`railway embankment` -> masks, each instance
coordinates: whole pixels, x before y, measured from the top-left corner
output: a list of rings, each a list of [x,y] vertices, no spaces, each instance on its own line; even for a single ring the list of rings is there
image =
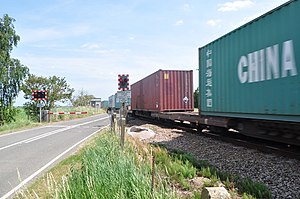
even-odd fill
[[[244,179],[243,184],[240,188],[250,188],[251,181],[266,185],[272,194],[272,198],[300,198],[300,184],[299,186],[300,173],[299,169],[300,161],[295,159],[291,159],[286,157],[268,153],[261,152],[261,151],[244,147],[202,136],[198,134],[185,132],[181,130],[169,128],[163,128],[153,124],[148,123],[138,119],[130,121],[129,125],[136,125],[142,128],[149,128],[155,132],[155,136],[148,139],[144,139],[144,142],[155,144],[166,147],[170,151],[181,151],[192,155],[196,160],[196,162],[204,161],[211,165],[221,172],[230,174],[232,176],[239,176],[240,179]],[[259,185],[255,186],[251,188],[254,192],[260,189]],[[235,186],[238,187],[237,183]]]

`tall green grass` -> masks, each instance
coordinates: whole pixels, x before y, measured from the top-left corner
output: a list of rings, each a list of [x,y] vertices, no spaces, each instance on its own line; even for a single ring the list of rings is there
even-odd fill
[[[10,123],[6,123],[2,126],[0,126],[0,134],[3,134],[14,130],[15,129],[20,129],[29,126],[34,126],[38,125],[38,124],[30,120],[25,113],[24,109],[22,108],[17,108],[17,112],[16,116],[15,121],[14,121]]]
[[[164,186],[168,182],[161,180],[157,180],[152,196],[151,189],[151,167],[149,161],[138,160],[136,154],[131,152],[135,149],[127,145],[124,151],[121,150],[119,144],[119,139],[108,132],[100,139],[96,140],[95,146],[86,150],[83,155],[81,166],[79,169],[74,167],[71,169],[69,177],[64,182],[61,186],[58,196],[60,198],[116,198],[120,199],[131,198],[145,199],[152,198],[175,198],[174,194]]]

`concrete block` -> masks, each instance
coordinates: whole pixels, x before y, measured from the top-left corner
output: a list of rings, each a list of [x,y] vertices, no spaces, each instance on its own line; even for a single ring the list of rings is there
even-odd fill
[[[202,190],[201,195],[201,199],[231,199],[231,197],[227,190],[223,187],[204,187]]]

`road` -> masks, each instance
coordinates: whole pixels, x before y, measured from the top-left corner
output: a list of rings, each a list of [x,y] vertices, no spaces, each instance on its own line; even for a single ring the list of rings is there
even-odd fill
[[[109,123],[109,119],[107,113],[86,118],[50,124],[45,126],[8,134],[0,136],[0,199],[9,198],[20,188],[61,160],[69,155],[84,141],[93,135],[97,133],[98,130],[106,127]]]

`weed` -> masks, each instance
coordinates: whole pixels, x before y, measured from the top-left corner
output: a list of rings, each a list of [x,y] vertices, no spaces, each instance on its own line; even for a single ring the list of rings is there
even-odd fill
[[[180,185],[186,189],[189,189],[189,185],[186,181],[185,179],[190,179],[195,177],[197,172],[197,169],[186,159],[184,159],[182,155],[175,155],[173,154],[169,155],[167,151],[165,149],[157,148],[156,152],[155,153],[156,158],[156,162],[160,170],[164,171],[167,176],[170,176],[171,180],[178,182],[179,182]]]
[[[178,181],[183,188],[183,189],[188,190],[189,190],[190,186],[189,184],[183,176],[179,176],[178,179]]]
[[[246,193],[243,193],[243,199],[255,199],[257,198]]]
[[[200,170],[200,174],[203,176],[211,179],[210,181],[204,182],[204,186],[214,186],[215,183],[219,180],[220,180],[224,183],[226,187],[232,190],[234,190],[234,189],[236,185],[240,194],[246,193],[247,195],[246,196],[251,198],[252,197],[268,199],[268,198],[272,198],[271,193],[267,187],[266,185],[252,181],[251,179],[242,179],[238,176],[236,175],[232,175],[225,172],[222,172],[218,171],[216,167],[209,165],[209,163],[205,160],[197,160],[190,154],[186,154],[182,151],[178,150],[172,150],[172,156],[175,157],[180,157],[180,159],[185,160],[189,160],[190,163],[194,166]]]
[[[194,191],[193,194],[192,198],[195,199],[201,199],[201,193],[197,191]]]
[[[228,176],[224,182],[223,180],[223,183],[227,189],[232,190],[234,190],[234,182],[229,180]]]
[[[216,173],[212,175],[210,179],[212,184],[214,185],[212,186],[215,186],[217,182],[221,181],[220,180],[216,174]]]
[[[213,187],[214,185],[211,180],[207,179],[209,180],[205,180],[204,183],[204,187]]]
[[[201,175],[205,177],[210,178],[212,174],[211,175],[210,167],[202,167],[200,171]]]
[[[242,180],[238,183],[238,186],[239,190],[243,193],[251,194],[251,195],[256,197],[257,198],[263,198],[265,199],[272,198],[271,193],[267,187],[264,184],[256,182],[253,182],[253,180],[247,178]]]

